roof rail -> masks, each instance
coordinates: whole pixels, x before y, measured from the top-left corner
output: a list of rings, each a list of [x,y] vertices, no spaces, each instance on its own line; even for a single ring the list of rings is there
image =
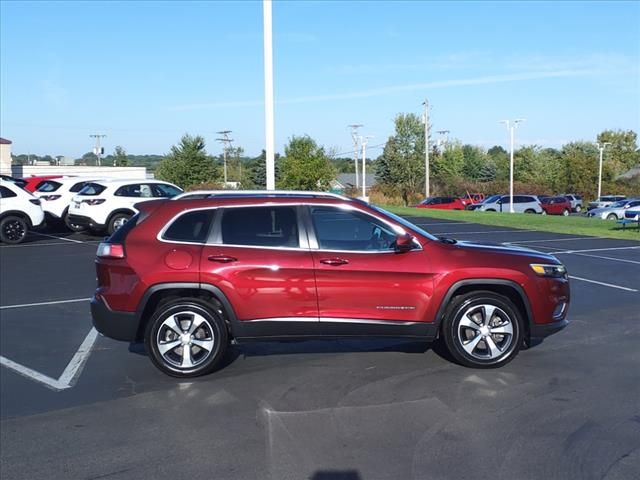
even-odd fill
[[[333,198],[344,200],[352,200],[351,198],[338,194],[326,192],[300,191],[296,190],[194,190],[196,191],[185,192],[172,198],[176,200],[187,197],[212,198],[221,196],[234,197],[245,197],[292,196],[299,197],[320,198],[324,197]]]

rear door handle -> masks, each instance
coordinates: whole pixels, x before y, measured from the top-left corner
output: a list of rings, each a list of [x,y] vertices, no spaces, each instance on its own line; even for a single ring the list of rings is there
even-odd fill
[[[223,255],[212,255],[208,256],[208,261],[223,263],[229,263],[237,261],[237,258],[231,256]]]
[[[329,258],[325,259],[321,259],[320,262],[324,264],[335,266],[341,266],[339,265],[349,264],[348,260],[340,258]]]

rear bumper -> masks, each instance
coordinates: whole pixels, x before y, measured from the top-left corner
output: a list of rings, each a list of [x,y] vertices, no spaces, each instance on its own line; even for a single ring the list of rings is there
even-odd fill
[[[103,229],[106,225],[95,222],[92,218],[85,216],[73,214],[69,214],[68,217],[69,222],[76,225],[87,228]]]
[[[93,297],[91,301],[91,311],[93,324],[97,331],[103,335],[112,338],[116,340],[133,342],[137,340],[139,325],[139,319],[136,312],[112,311],[99,295]]]

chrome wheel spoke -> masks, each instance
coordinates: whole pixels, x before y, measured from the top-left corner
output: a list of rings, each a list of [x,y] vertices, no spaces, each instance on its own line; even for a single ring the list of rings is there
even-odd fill
[[[457,342],[468,355],[480,360],[494,360],[500,358],[505,352],[509,351],[513,344],[516,326],[508,314],[499,306],[486,303],[469,307],[459,319],[457,327]]]
[[[189,368],[193,366],[193,362],[191,354],[191,345],[184,345],[183,347],[182,354],[182,358],[181,367],[185,368]]]
[[[192,344],[210,352],[213,350],[214,343],[213,339],[204,339],[206,340],[192,339]]]
[[[481,335],[477,335],[476,337],[469,341],[465,343],[463,341],[462,345],[465,350],[470,354],[472,355],[480,340],[482,340],[482,336]]]
[[[179,339],[177,340],[169,341],[165,343],[159,343],[158,345],[158,349],[162,355],[164,355],[177,347],[181,345],[181,341]]]
[[[460,321],[460,326],[465,328],[469,328],[475,331],[479,331],[479,325],[470,318],[468,314],[467,313]]]
[[[483,325],[488,326],[495,312],[496,308],[495,306],[489,305],[484,305],[483,308]]]
[[[194,314],[189,327],[187,331],[189,334],[193,334],[197,328],[205,322],[205,320],[202,316],[195,314]]]
[[[486,345],[489,352],[489,356],[490,358],[494,358],[500,355],[502,352],[498,346],[496,345],[491,336],[487,336],[484,340]]]
[[[507,323],[494,327],[490,327],[489,329],[491,334],[512,335],[513,335],[513,327],[511,323]]]

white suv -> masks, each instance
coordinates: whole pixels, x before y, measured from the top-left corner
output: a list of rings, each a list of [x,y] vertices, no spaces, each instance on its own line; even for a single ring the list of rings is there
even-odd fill
[[[26,236],[29,229],[36,227],[42,224],[44,220],[44,213],[42,209],[40,200],[36,198],[28,192],[13,182],[0,180],[0,240],[5,243],[16,244],[22,242]]]
[[[533,195],[513,195],[513,208],[515,213],[542,213],[543,211],[538,197]],[[476,210],[477,211],[500,212],[510,212],[510,195],[495,195],[484,200]]]
[[[79,227],[69,223],[67,220],[68,209],[73,197],[78,194],[87,184],[98,180],[79,177],[62,177],[60,178],[46,180],[42,182],[34,193],[36,197],[40,198],[47,220],[60,221],[65,221],[68,228],[75,231],[80,229]]]
[[[123,225],[132,216],[139,212],[135,208],[135,204],[146,201],[162,198],[170,198],[182,193],[181,189],[171,183],[153,180],[102,180],[88,183],[78,194],[74,196],[69,206],[67,223],[76,226],[87,228],[96,231],[107,231],[110,235]]]

